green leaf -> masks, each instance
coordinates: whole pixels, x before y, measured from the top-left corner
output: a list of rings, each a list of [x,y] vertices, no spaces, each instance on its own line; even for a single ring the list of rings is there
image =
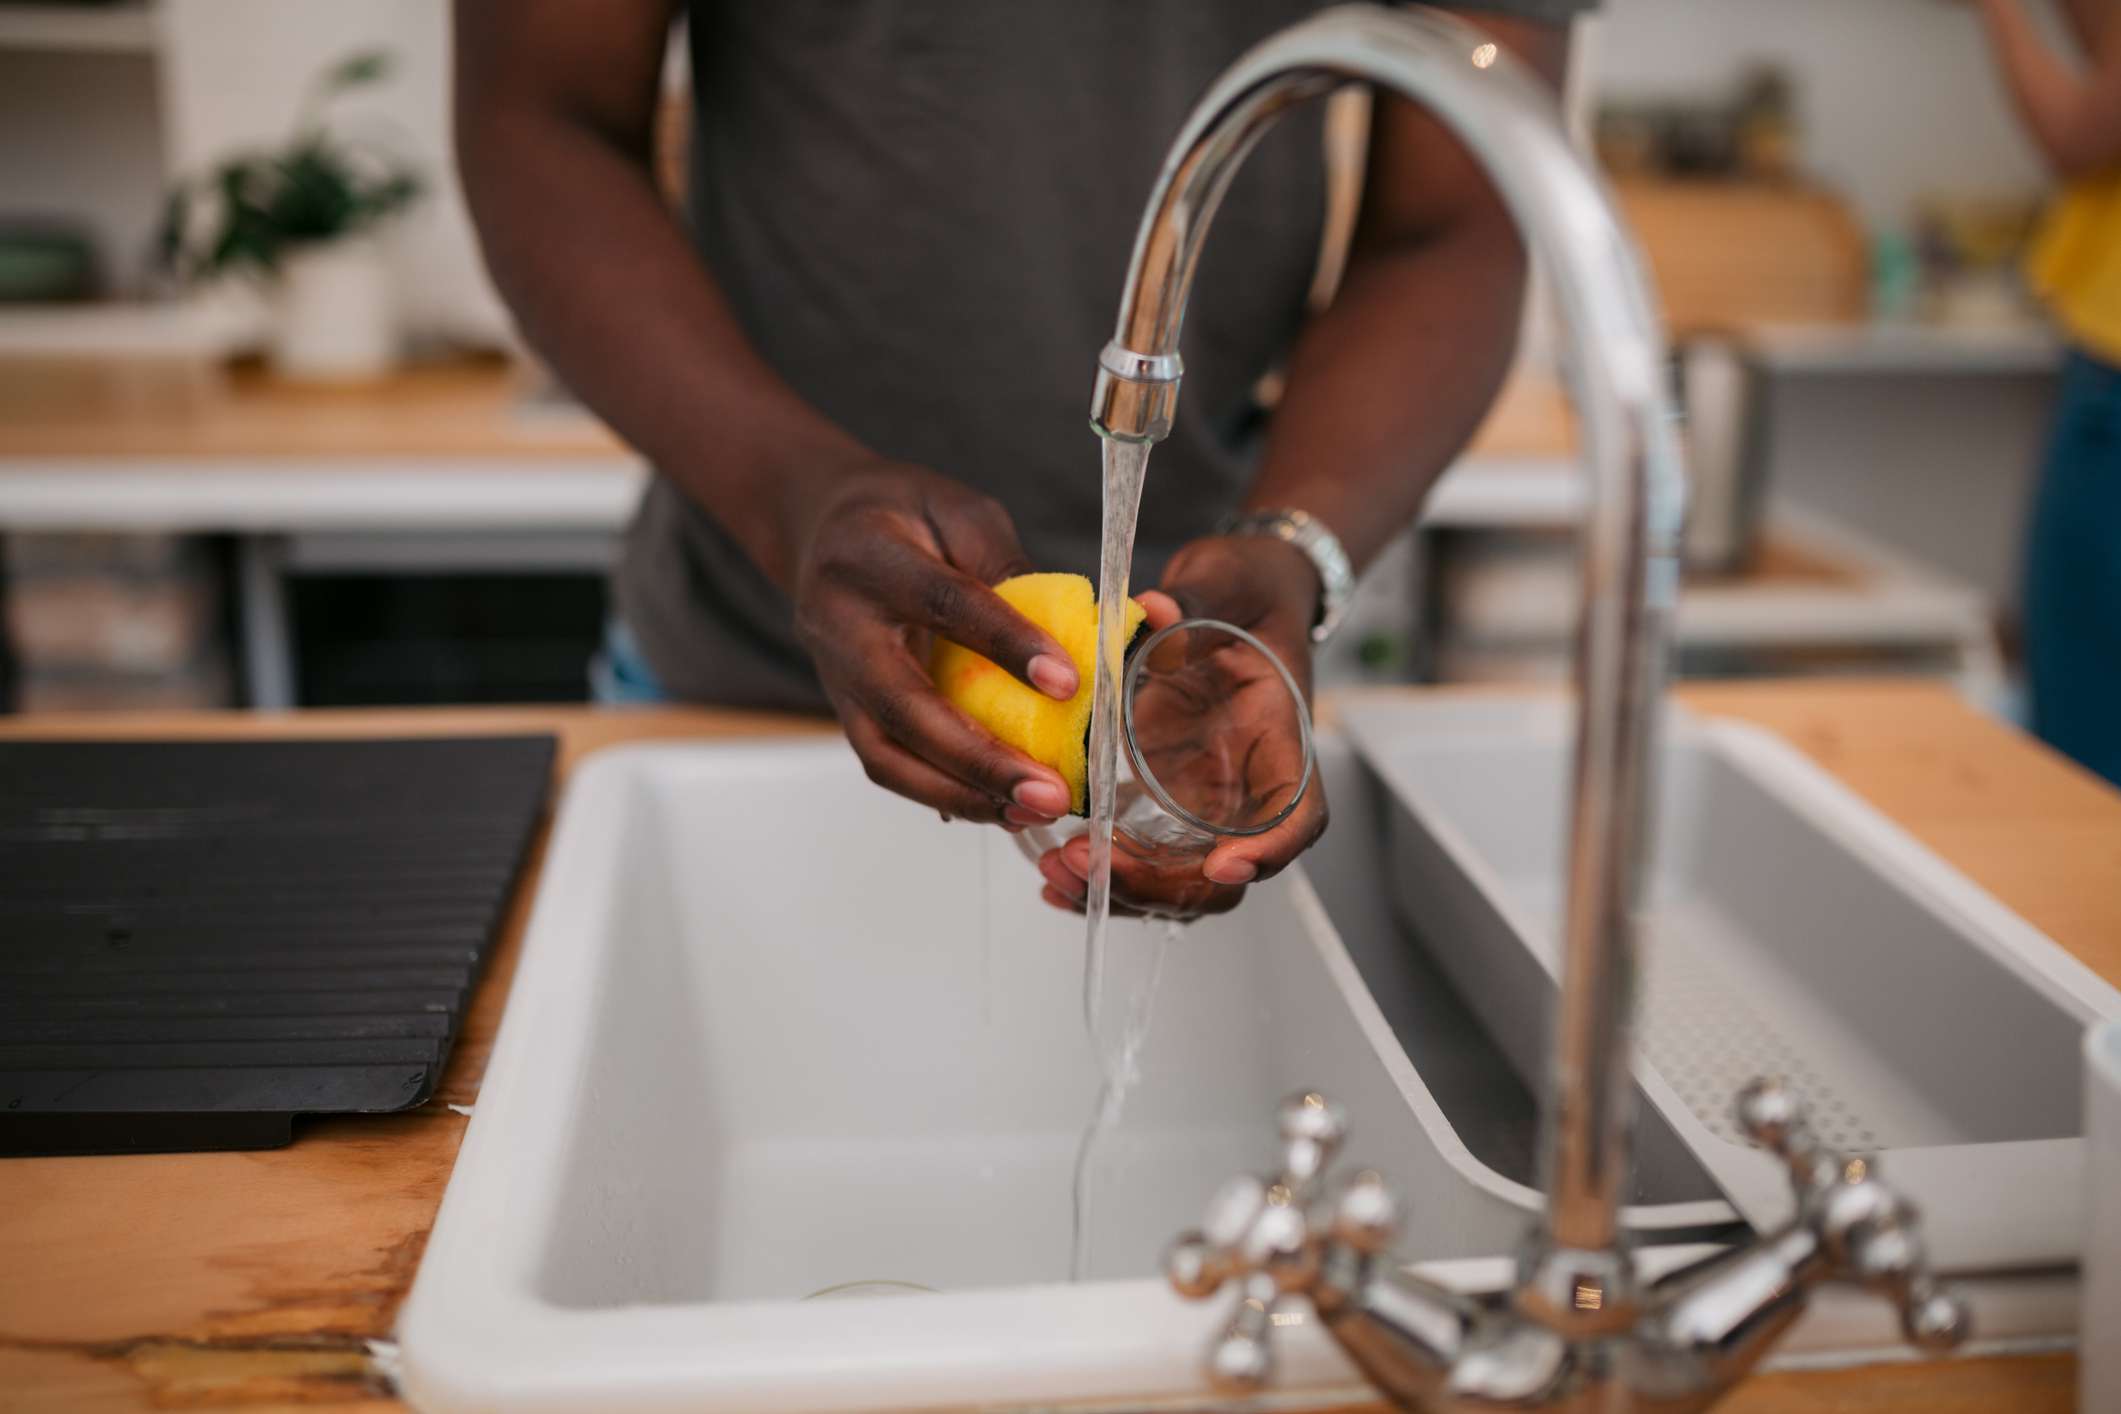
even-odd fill
[[[359,231],[411,205],[425,190],[421,177],[387,154],[365,152],[338,140],[312,119],[315,106],[339,91],[387,77],[394,62],[386,50],[352,53],[320,74],[294,138],[278,152],[243,152],[223,159],[204,174],[175,183],[167,199],[157,247],[166,265],[182,279],[195,279],[247,269],[274,271],[289,246],[337,239]],[[219,196],[211,212],[199,210],[201,196]]]
[[[342,59],[324,74],[321,87],[327,92],[333,93],[379,81],[389,76],[395,61],[388,50],[369,50],[356,52]]]

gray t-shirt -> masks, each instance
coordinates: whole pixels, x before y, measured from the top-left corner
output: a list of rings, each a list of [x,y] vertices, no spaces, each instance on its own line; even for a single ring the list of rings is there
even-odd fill
[[[1100,510],[1098,447],[1085,419],[1097,352],[1109,336],[1136,227],[1166,147],[1199,93],[1242,49],[1317,7],[1306,0],[1043,0],[784,0],[694,0],[690,8],[696,112],[690,175],[695,243],[762,357],[812,405],[880,454],[933,467],[997,498],[1007,508],[1036,567],[1094,573]],[[1293,340],[1318,255],[1325,192],[1317,105],[1272,129],[1240,171],[1205,249],[1181,347],[1188,375],[1174,433],[1152,456],[1141,513],[1134,583],[1145,588],[1178,545],[1209,530],[1243,495],[1261,423],[1250,392]],[[631,530],[616,584],[618,607],[667,690],[680,699],[745,707],[823,709],[825,700],[792,630],[790,606],[702,508],[658,476]],[[1560,21],[1595,0],[1460,0],[1464,6]]]

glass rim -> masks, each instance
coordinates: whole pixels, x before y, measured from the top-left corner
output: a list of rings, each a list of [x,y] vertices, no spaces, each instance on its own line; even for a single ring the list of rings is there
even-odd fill
[[[1317,771],[1310,706],[1295,678],[1279,654],[1248,630],[1224,620],[1207,617],[1184,618],[1155,631],[1134,650],[1121,683],[1122,736],[1136,775],[1163,808],[1185,824],[1208,835],[1220,837],[1250,837],[1265,833],[1282,824],[1304,799]],[[1266,821],[1254,825],[1228,826],[1204,820],[1174,799],[1152,769],[1147,767],[1137,746],[1134,719],[1135,688],[1157,644],[1181,630],[1206,628],[1224,632],[1252,647],[1272,665],[1295,704],[1304,768],[1296,789],[1285,805]]]

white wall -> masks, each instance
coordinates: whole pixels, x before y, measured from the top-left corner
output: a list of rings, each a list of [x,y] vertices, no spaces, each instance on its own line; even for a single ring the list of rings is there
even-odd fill
[[[1629,98],[1721,92],[1751,59],[1782,62],[1796,80],[1808,165],[1854,201],[1873,226],[1903,227],[1913,202],[1924,193],[1941,191],[2013,194],[2038,190],[2047,180],[2041,163],[2019,130],[1989,63],[1973,5],[1939,0],[1605,0],[1593,63],[1600,94]]]
[[[392,79],[345,102],[343,112],[349,131],[368,134],[410,157],[429,180],[429,194],[391,233],[408,330],[488,343],[505,335],[509,318],[484,273],[451,158],[449,110],[449,6],[434,0],[161,0],[165,33],[162,56],[167,148],[172,166],[189,171],[236,147],[276,141],[285,135],[310,84],[319,70],[356,49],[387,47],[399,62]]]
[[[1934,190],[2020,192],[2043,184],[2042,166],[2020,135],[1989,67],[1971,6],[1942,0],[1605,0],[1591,64],[1600,93],[1630,97],[1720,91],[1750,58],[1779,59],[1797,78],[1810,160],[1876,224],[1900,225],[1917,195]],[[387,116],[435,180],[434,194],[406,223],[396,239],[414,328],[486,338],[506,327],[506,316],[482,274],[449,159],[447,9],[440,0],[158,0],[166,33],[159,65],[165,148],[169,162],[193,166],[237,143],[270,140],[283,132],[301,93],[317,69],[356,46],[386,44],[402,59],[399,79],[364,105]],[[0,207],[51,207],[89,212],[105,233],[116,273],[131,275],[152,224],[161,182],[152,168],[157,62],[142,56],[39,54],[0,54]]]

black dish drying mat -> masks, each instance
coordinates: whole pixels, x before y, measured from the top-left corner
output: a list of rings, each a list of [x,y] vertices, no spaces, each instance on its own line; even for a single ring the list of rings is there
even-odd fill
[[[555,741],[539,738],[0,743],[0,1154],[259,1148],[288,1144],[296,1114],[400,1111],[431,1098],[484,955],[494,938],[548,790]]]

